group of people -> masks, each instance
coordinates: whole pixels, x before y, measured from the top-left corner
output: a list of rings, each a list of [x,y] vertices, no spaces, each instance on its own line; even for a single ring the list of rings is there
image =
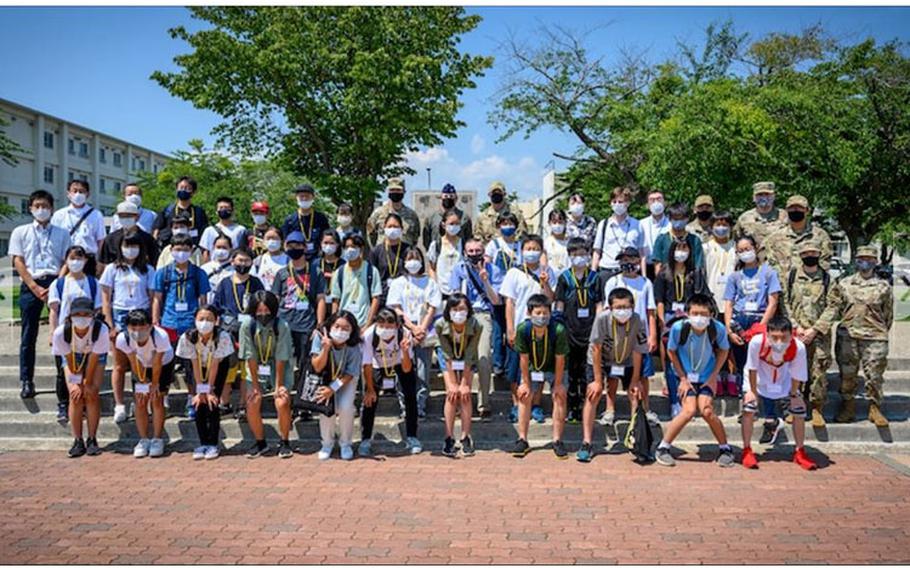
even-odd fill
[[[268,202],[251,203],[252,228],[235,221],[235,203],[228,195],[217,199],[215,223],[193,199],[197,182],[185,176],[177,181],[175,200],[158,213],[143,208],[141,187],[127,185],[108,232],[101,212],[89,205],[89,183],[72,179],[67,188],[68,205],[54,212],[54,196],[39,189],[28,199],[33,221],[13,230],[9,250],[21,281],[21,397],[35,397],[33,377],[39,318],[45,305],[50,309],[51,348],[57,362],[58,421],[70,423],[75,438],[69,456],[101,453],[96,437],[100,416],[99,388],[110,355],[115,423],[129,419],[125,380],[131,376],[133,411],[140,438],[133,455],[161,457],[168,396],[182,367],[187,390],[186,417],[195,421],[200,442],[193,459],[218,458],[221,417],[230,413],[247,422],[256,440],[247,453],[252,459],[268,452],[262,417],[264,400],[272,398],[278,417],[280,457],[291,457],[290,429],[300,406],[302,381],[315,376],[318,385],[307,402],[333,408],[318,416],[322,442],[318,459],[329,459],[338,441],[341,459],[352,460],[356,394],[361,398],[359,456],[369,456],[379,395],[397,394],[410,453],[423,451],[417,428],[427,409],[434,358],[445,385],[445,456],[474,454],[471,430],[475,373],[478,385],[477,414],[490,419],[493,377],[509,380],[512,402],[508,418],[519,430],[512,454],[526,456],[530,420],[545,423],[544,383],[552,399],[553,452],[561,460],[569,456],[562,437],[567,420],[584,424],[578,461],[588,462],[594,457],[593,433],[601,398],[607,399],[600,423],[615,425],[619,385],[627,392],[633,413],[640,404],[649,423],[660,423],[649,403],[651,377],[662,367],[672,415],[654,456],[659,464],[674,465],[671,443],[698,412],[719,442],[719,465],[732,466],[736,460],[712,401],[719,396],[742,398],[743,466],[758,467],[750,444],[756,412],[764,418],[761,442],[773,442],[786,423],[792,423],[796,446],[794,461],[808,470],[816,467],[803,448],[805,420],[823,428],[831,329],[838,323],[835,353],[842,377],[837,422],[855,421],[856,378],[862,363],[872,423],[887,426],[880,404],[892,314],[892,287],[874,274],[878,255],[870,245],[855,248],[855,273],[837,280],[828,273],[833,250],[829,235],[812,220],[807,199],[795,194],[777,209],[773,182],[753,185],[755,207],[735,220],[729,211],[715,211],[711,195],[697,197],[693,217],[686,203],[667,205],[661,191],[647,194],[648,216],[640,220],[630,217],[631,191],[620,187],[611,192],[612,215],[598,222],[585,212],[585,196],[571,194],[565,210],[552,210],[540,235],[530,233],[521,212],[509,204],[505,186],[497,181],[488,188],[489,206],[474,220],[458,206],[457,190],[448,183],[441,191],[440,209],[425,223],[403,203],[406,188],[399,178],[388,181],[388,200],[372,212],[363,231],[353,225],[353,206],[341,203],[333,220],[314,208],[316,190],[306,183],[291,189],[298,208],[284,220],[270,219]],[[233,389],[239,389],[239,408],[231,407]],[[455,421],[461,416],[461,437],[456,442]]]

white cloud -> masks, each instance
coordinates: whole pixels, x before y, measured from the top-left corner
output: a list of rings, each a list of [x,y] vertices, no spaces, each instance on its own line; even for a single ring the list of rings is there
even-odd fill
[[[482,152],[484,148],[486,143],[484,138],[478,134],[475,134],[472,138],[470,143],[470,147],[472,154],[478,154]]]

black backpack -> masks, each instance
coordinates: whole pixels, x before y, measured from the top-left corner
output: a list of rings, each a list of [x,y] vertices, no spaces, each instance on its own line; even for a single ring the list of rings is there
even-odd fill
[[[714,324],[714,320],[712,319],[707,329],[709,339],[712,349],[716,354],[719,349],[718,342],[718,334],[716,326]],[[684,346],[688,341],[691,331],[691,324],[687,321],[682,323],[678,345],[680,347]]]

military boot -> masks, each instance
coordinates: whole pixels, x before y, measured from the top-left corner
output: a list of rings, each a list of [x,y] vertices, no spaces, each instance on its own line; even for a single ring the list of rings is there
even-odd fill
[[[835,422],[840,423],[851,423],[855,421],[855,399],[850,399],[846,400],[843,400],[841,404],[841,408],[835,418]]]
[[[812,409],[811,424],[814,428],[822,428],[826,427],[826,422],[822,412],[822,405],[814,405]]]
[[[888,426],[889,422],[881,411],[879,406],[875,403],[871,403],[870,406],[868,419],[875,424],[879,428]]]

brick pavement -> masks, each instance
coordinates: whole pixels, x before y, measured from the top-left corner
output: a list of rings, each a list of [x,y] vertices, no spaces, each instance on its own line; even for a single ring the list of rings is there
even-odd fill
[[[808,474],[787,461],[763,462],[760,470],[720,469],[691,455],[672,470],[634,465],[627,456],[600,456],[593,463],[557,462],[549,451],[539,451],[520,461],[500,452],[481,452],[474,458],[453,461],[433,455],[319,463],[312,454],[291,459],[224,457],[214,462],[196,463],[183,453],[152,461],[108,453],[99,457],[70,460],[57,451],[0,454],[0,562],[7,563],[577,563],[910,563],[910,477],[869,456],[832,456],[829,467]]]

